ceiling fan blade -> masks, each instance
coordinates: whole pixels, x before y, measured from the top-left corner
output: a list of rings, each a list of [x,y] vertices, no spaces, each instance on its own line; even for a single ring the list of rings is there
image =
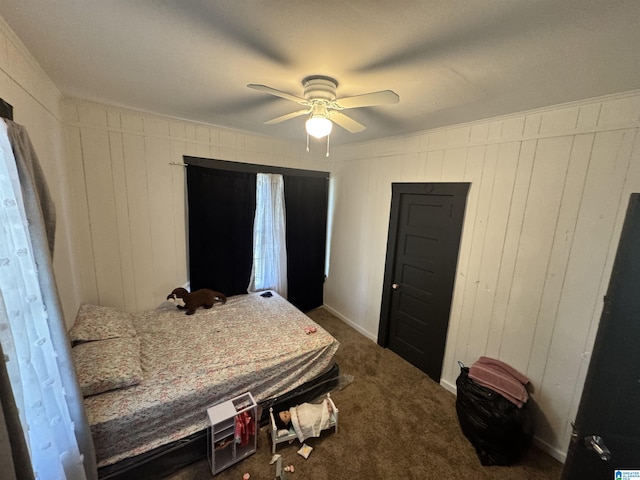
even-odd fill
[[[305,99],[264,85],[258,84],[249,84],[246,86],[252,89],[280,97],[294,102],[302,104],[307,104]]]
[[[363,131],[366,127],[363,125],[344,114],[338,111],[332,111],[329,116],[330,120],[351,133],[357,133]]]
[[[390,90],[381,91],[337,99],[336,102],[339,106],[345,109],[390,104],[395,104],[399,102],[399,96],[394,92]]]
[[[304,109],[306,110],[301,110],[284,115],[275,118],[264,122],[264,124],[268,124],[267,125],[280,123],[290,119],[310,113],[310,109]]]

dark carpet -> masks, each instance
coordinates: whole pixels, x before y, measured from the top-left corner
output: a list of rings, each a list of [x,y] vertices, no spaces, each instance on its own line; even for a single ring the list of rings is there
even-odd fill
[[[276,452],[282,456],[283,465],[293,464],[296,472],[287,474],[287,480],[346,479],[505,480],[559,480],[563,464],[532,446],[516,464],[509,466],[482,466],[471,444],[461,432],[455,410],[455,396],[390,350],[382,348],[325,310],[320,308],[307,314],[338,339],[341,345],[336,357],[342,375],[349,380],[331,394],[339,412],[339,430],[337,434],[330,430],[324,431],[320,438],[309,439],[305,442],[314,448],[307,460],[296,453],[300,446],[299,442],[279,444]],[[215,476],[216,480],[239,480],[248,472],[252,480],[274,479],[276,466],[271,464],[271,444],[267,429],[259,431],[258,452]],[[171,480],[203,480],[212,478],[207,460],[202,460],[167,477]]]

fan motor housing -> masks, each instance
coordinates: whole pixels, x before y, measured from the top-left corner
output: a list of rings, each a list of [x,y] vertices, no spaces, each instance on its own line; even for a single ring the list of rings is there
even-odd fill
[[[316,75],[314,76],[307,77],[303,80],[304,94],[304,98],[308,100],[323,100],[329,102],[336,100],[336,89],[338,85],[337,81],[331,77]]]

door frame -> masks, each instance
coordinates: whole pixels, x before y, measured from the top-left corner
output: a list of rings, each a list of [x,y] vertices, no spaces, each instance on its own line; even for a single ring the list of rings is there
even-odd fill
[[[390,317],[392,302],[392,289],[395,261],[395,254],[397,246],[399,217],[400,213],[400,195],[409,193],[427,195],[425,194],[433,193],[436,186],[441,185],[457,186],[464,189],[465,203],[471,186],[471,182],[413,182],[409,183],[401,182],[395,182],[391,184],[392,188],[392,194],[386,256],[385,263],[385,271],[383,279],[383,288],[377,342],[382,347],[388,347],[389,341],[389,335],[391,326]],[[399,191],[398,187],[405,187],[404,191]],[[458,261],[456,261],[456,273],[458,266]],[[463,229],[461,226],[461,238]]]

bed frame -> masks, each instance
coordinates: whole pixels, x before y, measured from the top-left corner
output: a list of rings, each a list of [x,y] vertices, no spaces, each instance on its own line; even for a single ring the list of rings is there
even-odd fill
[[[98,469],[98,477],[102,480],[124,480],[134,478],[138,480],[156,480],[171,474],[192,463],[207,457],[207,430],[205,429],[168,445],[162,446],[140,455]],[[310,402],[336,388],[339,381],[339,366],[335,363],[329,371],[278,397],[270,399],[260,403],[260,427],[270,424],[269,415],[269,409],[283,410],[304,402]]]

